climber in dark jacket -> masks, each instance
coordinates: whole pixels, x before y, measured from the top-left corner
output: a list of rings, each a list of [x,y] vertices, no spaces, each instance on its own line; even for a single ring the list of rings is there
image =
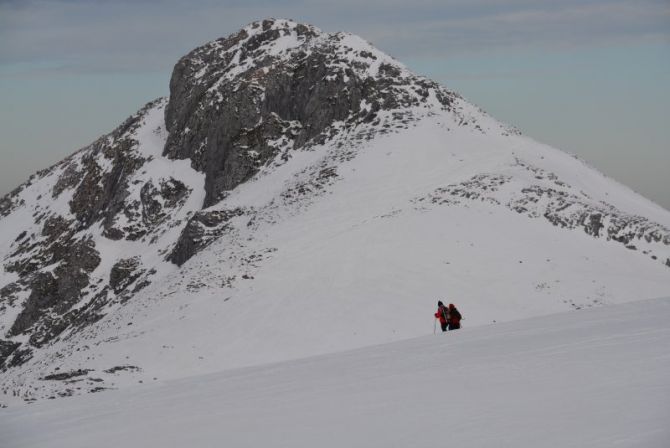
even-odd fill
[[[449,317],[448,310],[441,301],[438,301],[438,308],[435,314],[435,318],[439,319],[441,326],[443,332],[447,331],[448,327]]]
[[[453,304],[449,304],[447,313],[448,319],[448,330],[460,329],[460,322],[462,318],[461,314]]]

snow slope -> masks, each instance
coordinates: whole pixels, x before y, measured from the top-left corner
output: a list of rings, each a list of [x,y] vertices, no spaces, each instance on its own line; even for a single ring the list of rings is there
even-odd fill
[[[504,446],[529,447],[666,447],[670,442],[670,414],[669,299],[652,300],[467,329],[330,355],[141,385],[113,393],[91,395],[0,410],[2,446],[16,448],[141,446],[146,448],[227,446],[232,447],[361,447]]]
[[[123,387],[141,380],[165,379],[332,352],[418,336],[431,330],[436,299],[456,302],[466,318],[467,327],[670,294],[670,268],[644,254],[647,247],[670,256],[668,246],[639,240],[634,251],[615,241],[590,235],[581,230],[552,226],[541,212],[532,217],[506,207],[525,187],[569,179],[562,188],[573,193],[588,189],[591,204],[610,198],[632,213],[645,213],[670,227],[670,214],[563,153],[514,135],[504,138],[449,125],[449,116],[427,117],[414,126],[357,145],[354,156],[340,162],[341,153],[350,149],[330,143],[297,153],[278,168],[261,173],[211,209],[253,208],[255,214],[231,219],[231,230],[178,269],[162,268],[163,276],[122,305],[115,305],[105,318],[73,337],[57,341],[5,380],[4,389],[18,391],[19,398],[48,397],[65,388],[72,391]],[[474,188],[474,199],[447,194],[444,202],[439,192],[450,185],[465,182],[482,173],[513,179],[498,189]],[[300,185],[308,185],[324,168],[335,166],[337,177],[319,189],[294,199],[291,195]],[[34,380],[51,374],[91,368],[92,373],[69,386],[60,381]],[[519,160],[555,174],[552,178],[538,179]],[[130,371],[105,372],[123,365],[138,367]],[[2,401],[14,400],[11,391]]]

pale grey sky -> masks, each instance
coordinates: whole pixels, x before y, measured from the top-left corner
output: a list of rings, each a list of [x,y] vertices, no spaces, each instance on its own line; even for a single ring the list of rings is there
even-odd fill
[[[670,210],[670,125],[670,3],[666,0],[561,0],[413,0],[324,1],[288,0],[177,1],[121,0],[107,2],[100,0],[0,0],[0,194],[6,193],[38,169],[51,165],[114,127],[148,101],[167,94],[170,70],[179,57],[205,42],[232,33],[251,21],[268,17],[285,17],[307,22],[328,31],[344,30],[358,34],[420,73],[441,82],[505,122],[516,125],[528,136],[581,156],[601,170]]]

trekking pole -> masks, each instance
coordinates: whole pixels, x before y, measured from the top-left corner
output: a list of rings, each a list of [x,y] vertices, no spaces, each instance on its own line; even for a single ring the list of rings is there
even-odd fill
[[[436,334],[436,328],[437,318],[434,318],[434,329],[433,334]]]

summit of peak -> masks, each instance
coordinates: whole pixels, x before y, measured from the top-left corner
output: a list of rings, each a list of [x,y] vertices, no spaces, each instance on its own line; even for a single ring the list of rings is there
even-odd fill
[[[297,22],[292,19],[278,18],[267,18],[252,22],[242,29],[246,31],[250,34],[265,32],[273,30],[294,31],[301,33],[307,33],[320,34],[323,32],[316,27],[310,24]]]
[[[344,32],[326,33],[314,26],[287,19],[263,19],[249,24],[238,31],[229,35],[207,43],[193,50],[182,58],[175,67],[175,74],[181,77],[191,78],[193,83],[207,84],[212,78],[224,77],[231,79],[260,68],[270,68],[278,63],[284,63],[282,68],[286,68],[288,61],[292,66],[314,53],[322,53],[332,69],[342,69],[346,67],[359,72],[365,76],[377,77],[379,67],[383,64],[394,66],[398,73],[410,74],[405,66],[376,48],[371,44],[360,37],[353,34]]]
[[[325,33],[312,26],[284,19],[266,19],[249,24],[238,32],[196,48],[176,64],[170,83],[170,100],[165,112],[166,126],[170,134],[163,153],[171,158],[191,159],[194,169],[207,172],[207,206],[215,204],[240,182],[244,181],[256,169],[235,168],[233,175],[221,167],[231,161],[222,160],[212,165],[211,160],[225,148],[237,145],[249,146],[234,139],[250,140],[239,136],[252,130],[262,134],[291,131],[296,148],[310,142],[323,141],[336,123],[345,123],[352,128],[361,123],[381,123],[382,115],[395,111],[406,120],[412,115],[448,110],[456,96],[434,82],[414,74],[397,61],[358,36],[343,32]],[[253,160],[258,165],[275,154],[269,148],[256,151],[260,156]]]

